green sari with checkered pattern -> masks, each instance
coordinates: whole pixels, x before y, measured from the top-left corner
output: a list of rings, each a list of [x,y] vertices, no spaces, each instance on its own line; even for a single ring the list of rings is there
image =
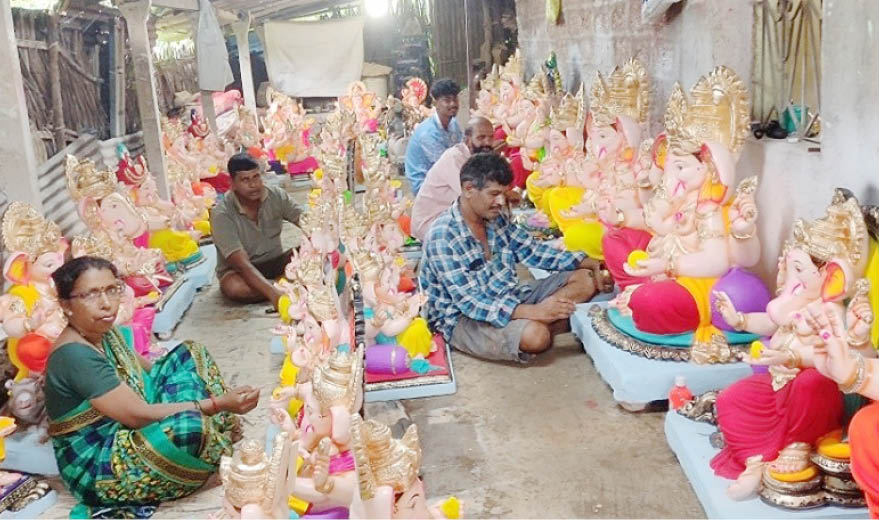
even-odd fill
[[[62,479],[80,503],[71,513],[72,518],[88,517],[92,508],[152,505],[185,496],[200,488],[217,469],[221,456],[231,454],[232,445],[229,433],[237,427],[238,418],[225,412],[208,417],[195,410],[177,413],[137,430],[131,429],[93,409],[87,400],[50,424],[49,429]],[[218,369],[204,346],[191,342],[181,343],[153,365],[148,373],[138,362],[137,355],[120,330],[114,328],[103,337],[102,346],[108,360],[115,368],[120,379],[149,403],[186,402],[224,393],[226,389]]]

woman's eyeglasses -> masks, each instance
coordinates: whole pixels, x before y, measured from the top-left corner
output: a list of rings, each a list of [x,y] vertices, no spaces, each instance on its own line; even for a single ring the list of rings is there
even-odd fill
[[[77,298],[89,303],[95,303],[101,300],[102,295],[106,295],[109,300],[116,300],[120,298],[124,290],[123,284],[118,284],[104,289],[94,289],[84,293],[76,294],[71,294],[70,298]]]

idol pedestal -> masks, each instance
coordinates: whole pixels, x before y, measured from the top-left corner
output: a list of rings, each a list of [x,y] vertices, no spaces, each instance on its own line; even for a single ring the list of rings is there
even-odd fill
[[[845,508],[834,506],[825,506],[807,510],[789,510],[769,505],[757,497],[741,501],[735,501],[726,496],[726,489],[733,481],[716,476],[710,466],[710,460],[720,451],[710,446],[709,437],[717,429],[709,424],[693,421],[674,412],[668,412],[665,419],[665,431],[668,444],[677,457],[708,518],[727,519],[747,518],[752,519],[805,519],[818,518],[835,519],[868,518],[869,514],[867,508]]]
[[[43,443],[39,442],[39,432],[34,428],[21,427],[18,431],[5,438],[5,446],[6,454],[5,458],[0,464],[0,469],[7,471],[19,472],[51,477],[60,475],[56,460],[51,439]]]
[[[435,375],[430,373],[420,376],[403,379],[381,381],[377,380],[367,372],[363,373],[366,379],[365,390],[365,402],[373,402],[420,398],[454,394],[457,390],[457,386],[449,348],[441,338],[437,342],[439,349],[427,358],[431,365],[443,366],[446,368]]]
[[[211,284],[215,275],[218,254],[215,244],[208,244],[200,247],[202,254],[202,259],[195,265],[186,269],[183,273],[183,278],[193,284],[197,290],[199,290]]]
[[[739,380],[752,374],[751,366],[743,363],[699,365],[689,362],[650,359],[629,353],[608,343],[599,336],[594,329],[588,311],[591,306],[596,305],[607,307],[607,302],[591,302],[579,305],[571,320],[572,331],[581,341],[586,352],[592,359],[595,367],[601,377],[613,390],[614,399],[630,411],[642,410],[649,402],[667,399],[669,392],[674,385],[676,376],[684,376],[688,387],[695,396],[709,391],[722,389]]]
[[[156,313],[153,325],[153,331],[160,339],[165,340],[170,338],[174,330],[194,300],[197,292],[197,285],[184,277],[175,282],[176,287],[173,285],[165,291],[174,291],[166,299],[161,309]]]

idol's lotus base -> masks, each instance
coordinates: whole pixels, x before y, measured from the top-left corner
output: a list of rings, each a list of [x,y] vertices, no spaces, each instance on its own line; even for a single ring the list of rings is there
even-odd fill
[[[716,431],[715,427],[705,423],[692,421],[674,412],[669,412],[665,419],[665,431],[668,444],[677,457],[708,518],[744,518],[755,519],[759,518],[788,519],[826,518],[831,519],[869,518],[868,511],[864,508],[844,508],[832,506],[825,506],[814,509],[794,511],[778,508],[767,504],[757,497],[742,501],[735,501],[726,496],[726,489],[733,481],[716,476],[710,466],[710,461],[719,451],[710,445],[709,436]]]
[[[614,399],[628,409],[637,409],[653,401],[667,399],[669,392],[674,384],[676,376],[684,376],[688,387],[695,396],[709,391],[723,389],[739,379],[751,375],[751,367],[745,363],[698,365],[692,363],[649,359],[626,352],[608,343],[599,336],[594,330],[588,309],[594,305],[605,307],[607,302],[590,302],[585,304],[578,305],[577,310],[571,318],[571,327],[574,334],[580,339],[587,354],[592,358],[595,368],[604,381],[612,388]]]

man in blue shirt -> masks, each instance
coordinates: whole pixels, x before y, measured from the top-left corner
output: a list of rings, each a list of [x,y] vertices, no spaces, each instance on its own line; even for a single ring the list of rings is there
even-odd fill
[[[590,300],[598,290],[611,290],[612,284],[609,275],[598,262],[583,255],[559,250],[545,242],[536,241],[527,231],[510,221],[507,215],[507,196],[514,176],[506,160],[494,153],[477,153],[465,162],[460,173],[462,192],[458,200],[432,224],[425,243],[419,282],[428,295],[427,318],[431,329],[442,334],[452,347],[480,358],[523,362],[551,347],[553,335],[568,330],[570,316],[575,310],[575,304]],[[516,269],[518,263],[555,272],[548,277],[530,284],[520,284]]]
[[[447,149],[463,141],[463,133],[455,117],[459,108],[458,97],[461,88],[453,81],[449,79],[440,79],[433,83],[430,91],[435,109],[434,114],[420,123],[411,135],[407,146],[405,158],[405,174],[411,185],[413,195],[417,195],[428,171],[443,153]]]

